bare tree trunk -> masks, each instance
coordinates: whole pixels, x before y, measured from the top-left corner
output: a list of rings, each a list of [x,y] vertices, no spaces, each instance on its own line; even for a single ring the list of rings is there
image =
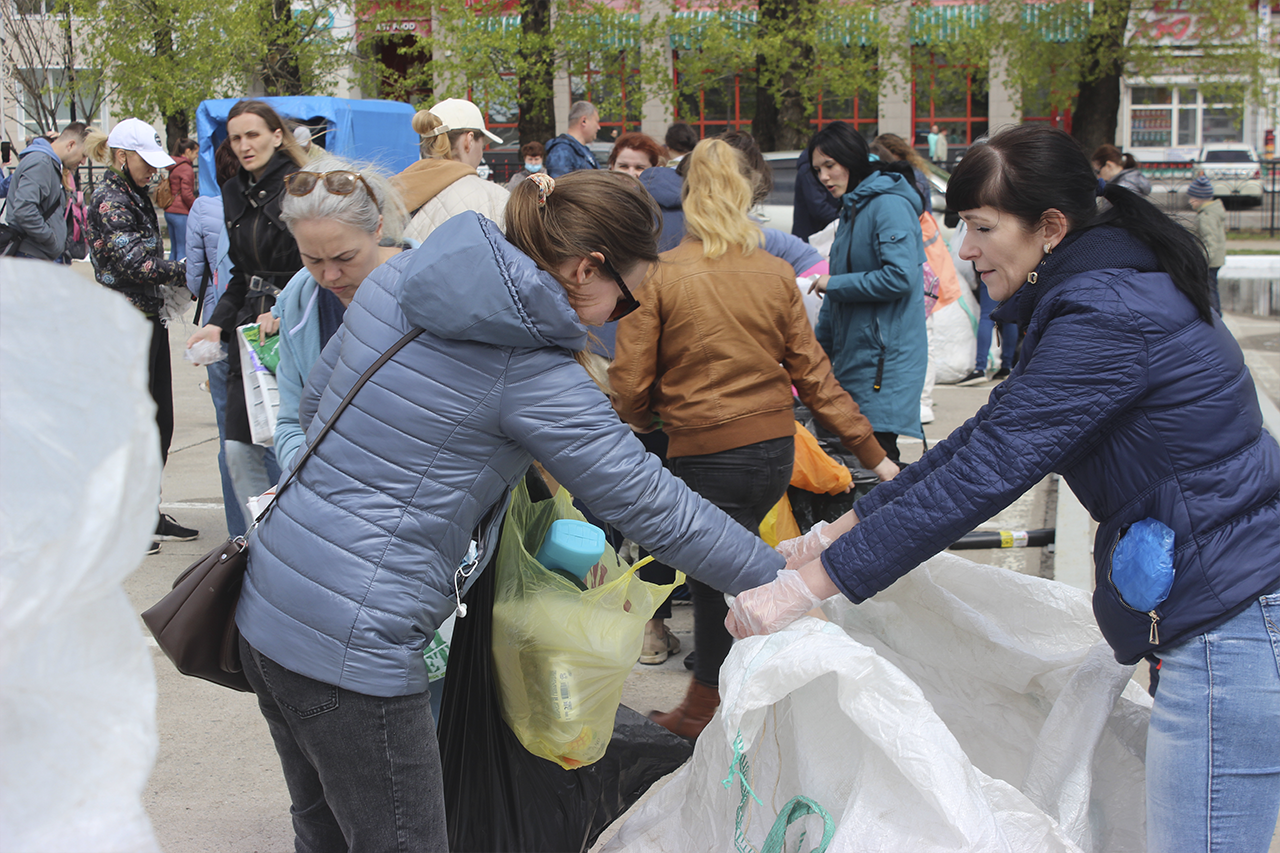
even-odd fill
[[[759,24],[764,40],[775,34],[783,36],[784,49],[773,55],[757,54],[757,107],[751,130],[762,150],[767,151],[804,147],[810,135],[808,120],[811,107],[799,84],[812,70],[815,52],[808,38],[818,9],[816,0],[759,0]]]
[[[1131,0],[1095,0],[1086,49],[1086,59],[1072,122],[1072,134],[1087,154],[1091,154],[1100,144],[1115,143],[1118,127],[1118,114],[1120,106],[1120,79],[1125,65],[1125,47],[1124,40],[1130,14]]]
[[[555,136],[553,52],[550,39],[552,28],[550,0],[521,0],[521,23],[523,36],[519,52],[518,64],[523,70],[518,84],[519,92],[518,100],[519,114],[518,127],[520,144],[525,144],[532,141],[542,142]]]

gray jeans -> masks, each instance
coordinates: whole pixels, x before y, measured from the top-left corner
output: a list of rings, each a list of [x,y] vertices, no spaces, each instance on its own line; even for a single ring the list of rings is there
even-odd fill
[[[376,697],[357,693],[296,674],[258,652],[241,637],[240,656],[276,746],[292,802],[291,812],[297,853],[448,853],[448,844],[437,737],[427,692],[397,697]]]

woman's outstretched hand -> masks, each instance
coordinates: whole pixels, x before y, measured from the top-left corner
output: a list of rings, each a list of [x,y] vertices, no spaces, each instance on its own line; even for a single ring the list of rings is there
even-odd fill
[[[839,591],[828,577],[820,561],[813,561],[799,570],[783,569],[772,582],[736,595],[725,620],[726,627],[735,638],[741,639],[749,636],[773,633],[784,628],[819,605],[825,599]],[[814,567],[825,583],[821,589],[814,590],[806,578],[813,573]]]

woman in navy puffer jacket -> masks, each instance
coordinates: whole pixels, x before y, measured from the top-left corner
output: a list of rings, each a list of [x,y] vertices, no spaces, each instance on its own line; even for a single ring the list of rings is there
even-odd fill
[[[604,172],[574,172],[556,181],[536,174],[517,186],[506,209],[507,235],[475,212],[461,213],[435,230],[421,247],[387,260],[364,281],[311,374],[301,402],[300,422],[311,442],[356,380],[380,355],[414,326],[425,330],[384,365],[359,392],[252,537],[249,568],[237,612],[244,665],[278,749],[290,791],[299,849],[447,850],[440,765],[422,649],[451,611],[466,577],[458,570],[476,528],[502,515],[508,495],[534,458],[596,514],[663,560],[720,589],[739,592],[774,577],[785,561],[760,539],[674,479],[615,415],[608,399],[574,358],[587,344],[587,327],[614,320],[634,305],[625,282],[638,286],[656,258],[656,211],[646,191],[630,177]],[[477,534],[486,552],[495,537]]]
[[[823,553],[818,541],[773,583],[739,596],[726,622],[737,636],[776,630],[837,591],[857,602],[867,599],[1017,498],[1050,472],[1060,473],[1097,521],[1095,612],[1101,631],[1125,665],[1150,655],[1162,663],[1147,741],[1147,847],[1154,851],[1266,851],[1280,810],[1280,449],[1263,427],[1256,392],[1239,347],[1210,308],[1206,261],[1196,239],[1149,203],[1123,187],[1108,185],[1099,203],[1091,164],[1070,136],[1046,127],[1009,129],[970,150],[950,179],[947,201],[970,226],[960,257],[972,261],[1000,306],[996,318],[1017,321],[1026,334],[1020,359],[1011,376],[973,418],[890,483],[881,485],[827,532],[843,535]],[[1150,518],[1172,530],[1173,585],[1162,602],[1139,607],[1132,589],[1112,577],[1113,558],[1132,526]]]

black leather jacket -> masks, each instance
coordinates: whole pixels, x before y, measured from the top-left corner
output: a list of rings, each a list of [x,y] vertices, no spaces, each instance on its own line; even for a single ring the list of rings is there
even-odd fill
[[[294,238],[281,220],[281,208],[284,191],[284,177],[300,169],[287,155],[278,152],[268,164],[260,179],[252,183],[252,176],[243,168],[223,188],[223,209],[230,242],[231,277],[225,292],[216,305],[209,322],[222,328],[224,340],[232,340],[234,327],[252,322],[274,304],[275,296],[303,265]]]

